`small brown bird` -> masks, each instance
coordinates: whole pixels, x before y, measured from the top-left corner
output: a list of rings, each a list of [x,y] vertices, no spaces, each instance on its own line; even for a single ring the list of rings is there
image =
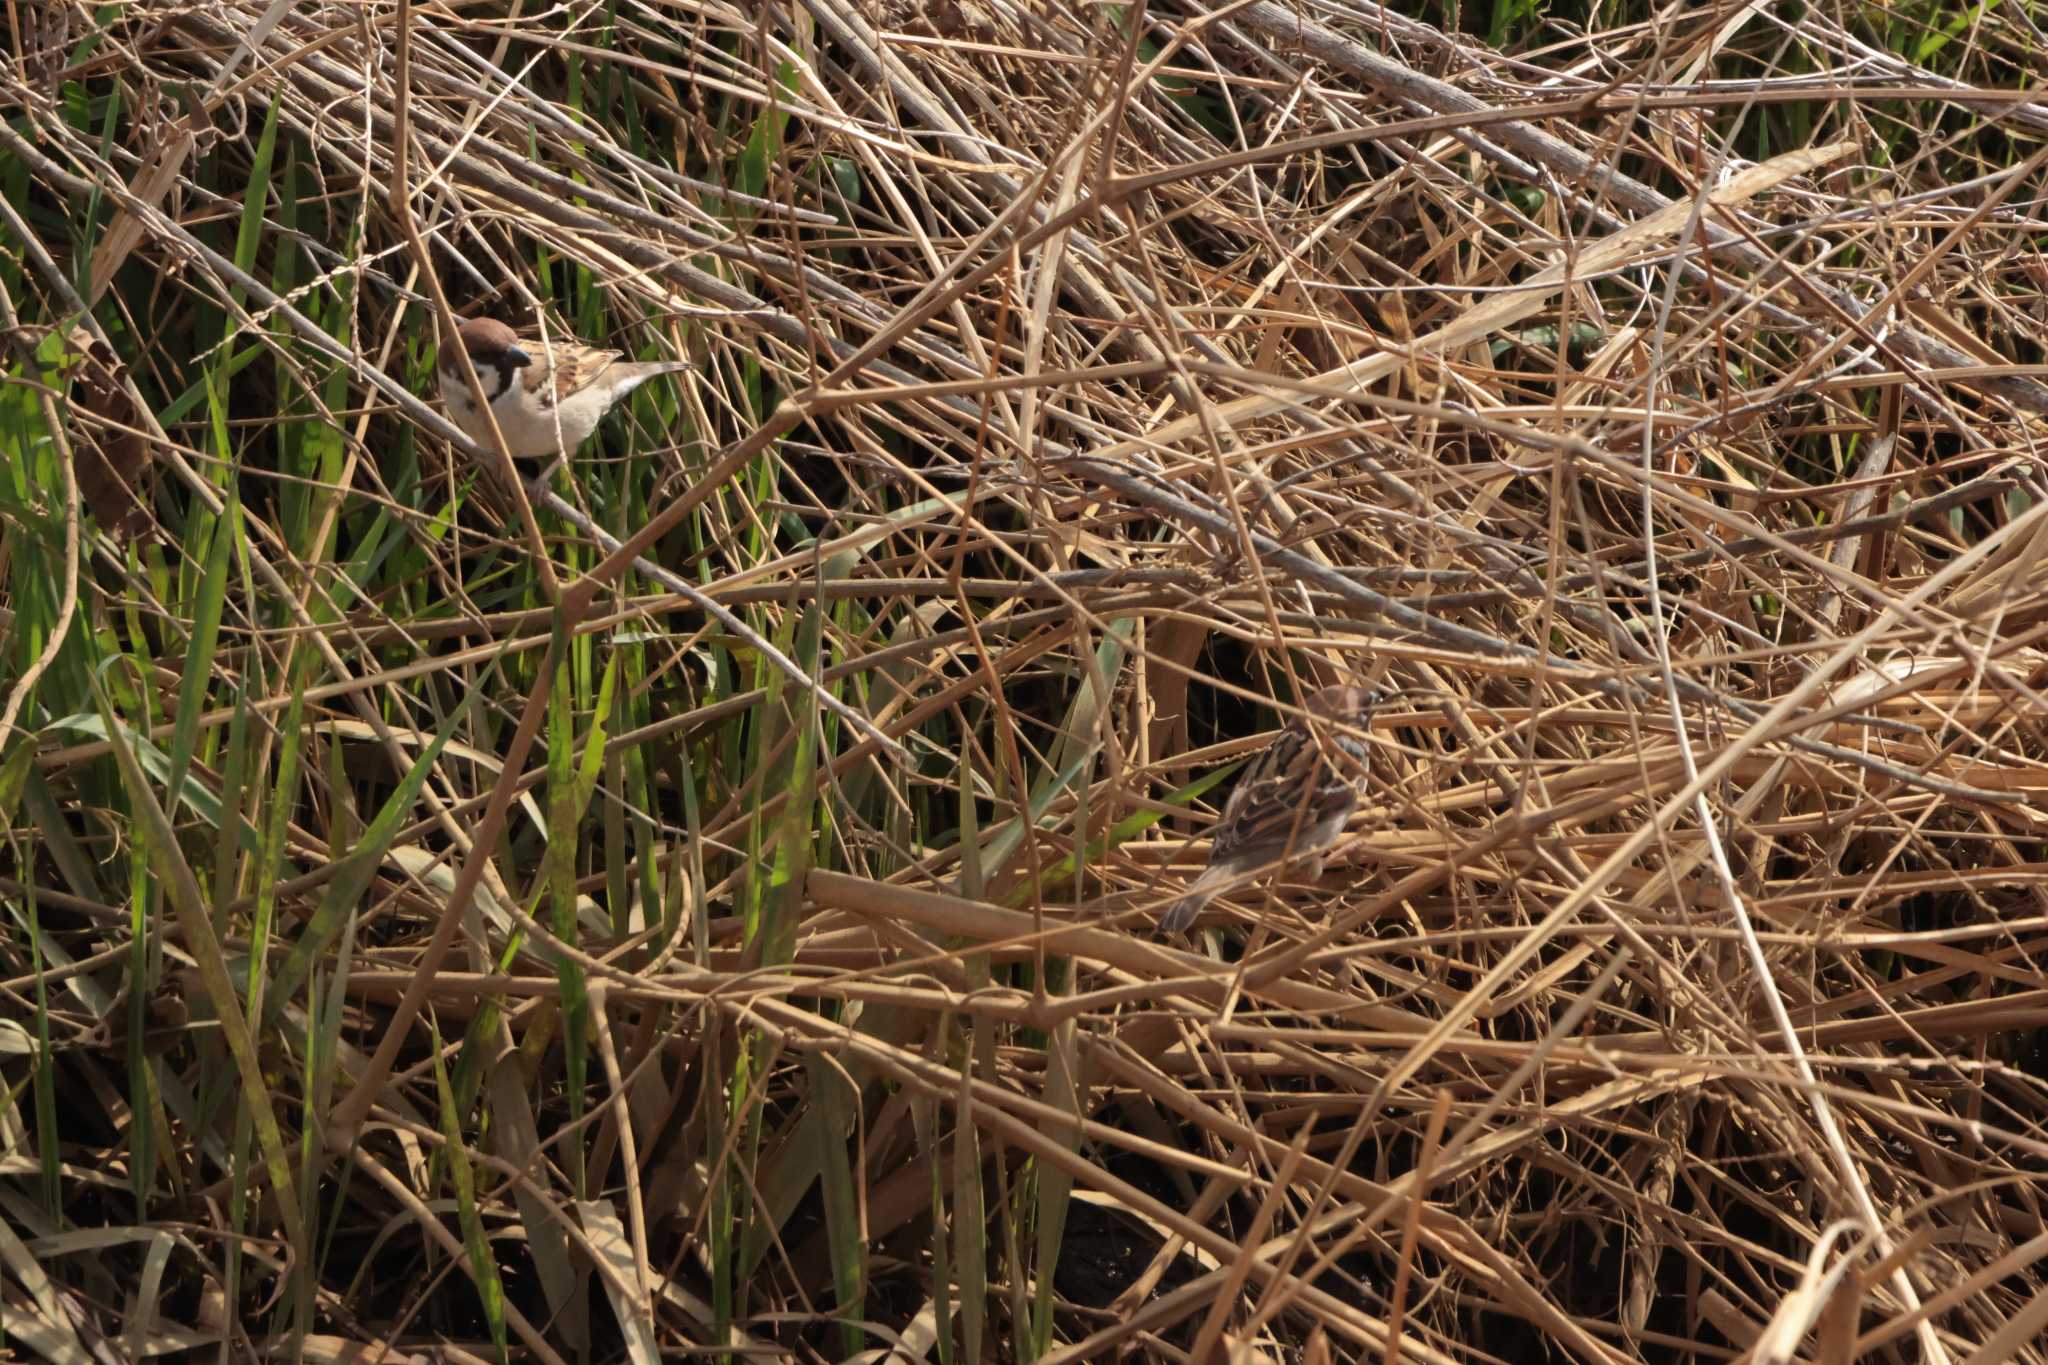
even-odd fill
[[[1220,889],[1249,873],[1271,865],[1303,861],[1308,879],[1320,876],[1323,857],[1359,803],[1370,757],[1361,734],[1381,696],[1371,689],[1341,686],[1320,689],[1303,703],[1304,716],[1294,718],[1241,775],[1215,828],[1208,865],[1186,894],[1157,923],[1160,934],[1182,933]]]
[[[641,384],[661,375],[689,368],[689,362],[627,362],[618,351],[592,348],[568,339],[546,344],[520,338],[508,325],[494,318],[477,318],[461,324],[456,339],[467,352],[510,454],[516,458],[564,455],[577,449],[593,432],[605,414]],[[451,421],[480,444],[491,446],[490,424],[479,407],[452,348],[446,348],[437,367],[441,391]]]

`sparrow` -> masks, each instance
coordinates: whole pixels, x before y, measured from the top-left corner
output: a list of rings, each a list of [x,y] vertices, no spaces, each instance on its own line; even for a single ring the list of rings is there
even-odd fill
[[[688,362],[627,362],[618,351],[599,349],[561,339],[548,344],[521,338],[497,318],[477,318],[462,323],[456,340],[466,351],[512,457],[566,456],[588,439],[606,412],[647,380],[690,367]],[[491,447],[490,423],[479,407],[453,348],[444,348],[438,368],[442,398],[452,422],[478,443]]]
[[[1321,689],[1303,703],[1304,716],[1294,717],[1240,777],[1215,828],[1207,866],[1188,891],[1157,923],[1161,935],[1183,932],[1220,889],[1251,872],[1282,862],[1303,862],[1310,881],[1321,875],[1323,856],[1360,802],[1370,756],[1361,733],[1380,697],[1373,689],[1338,686]]]

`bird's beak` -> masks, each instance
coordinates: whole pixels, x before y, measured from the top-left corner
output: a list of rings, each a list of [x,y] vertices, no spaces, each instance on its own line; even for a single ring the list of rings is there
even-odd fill
[[[515,367],[525,367],[533,364],[532,359],[524,350],[517,346],[511,346],[506,348],[505,355],[507,361]]]

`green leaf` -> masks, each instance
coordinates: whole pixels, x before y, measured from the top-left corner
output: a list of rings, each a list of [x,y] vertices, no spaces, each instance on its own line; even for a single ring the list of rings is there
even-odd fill
[[[246,1110],[253,1118],[276,1199],[276,1206],[291,1246],[300,1254],[310,1254],[295,1184],[256,1046],[226,963],[221,941],[208,915],[196,881],[178,849],[171,821],[155,798],[135,747],[127,741],[128,727],[114,723],[111,705],[95,678],[94,689],[137,824],[146,835],[146,850],[175,910],[184,941],[183,948],[192,959],[236,1068]]]
[[[294,996],[317,955],[325,951],[362,895],[383,859],[445,745],[469,712],[473,694],[454,709],[376,815],[328,883],[322,902],[276,973],[266,1009],[266,1022],[274,1020],[279,1003]]]
[[[1136,837],[1165,818],[1166,812],[1148,809],[1127,814],[1100,838],[1089,842],[1081,856],[1088,862],[1097,861],[1110,850]],[[1161,798],[1162,805],[1187,806],[1240,769],[1249,758],[1221,766]],[[1048,890],[1062,886],[1073,877],[1079,863],[1072,853],[1043,870],[1043,889]],[[1008,903],[1013,909],[1032,900],[1032,885],[1027,881],[1013,890]]]
[[[575,869],[581,808],[576,799],[578,774],[573,743],[574,694],[570,661],[571,651],[561,616],[556,616],[552,657],[556,674],[548,701],[548,810],[543,892],[551,903],[550,926],[557,939],[570,946],[577,942]],[[580,1124],[586,1102],[589,1030],[587,981],[581,965],[568,954],[557,954],[555,966],[560,987],[559,1006],[563,1029],[565,1084],[572,1128]],[[578,1199],[588,1196],[584,1157],[586,1146],[580,1127],[562,1149],[572,1185]]]
[[[17,730],[13,744],[6,749],[4,759],[0,759],[0,836],[12,831],[15,812],[20,801],[29,771],[34,762],[36,748],[35,737],[31,734]]]
[[[841,1356],[849,1361],[857,1357],[866,1343],[860,1321],[864,1316],[867,1247],[861,1233],[856,1183],[864,1173],[849,1151],[848,1141],[855,1129],[859,1095],[846,1074],[831,1059],[813,1053],[805,1058],[810,1096],[818,1120],[812,1124],[826,1220],[826,1238],[832,1263],[836,1312],[840,1318]]]
[[[170,756],[145,736],[122,722],[117,722],[120,743],[130,748],[144,771],[170,791],[173,770]],[[172,804],[173,811],[180,803],[188,808],[210,828],[218,829],[220,806],[218,797],[187,772],[182,778]],[[102,715],[79,714],[59,718],[49,723],[46,729],[67,731],[110,743],[116,742],[116,734],[108,728],[108,720]]]
[[[738,159],[734,176],[735,186],[741,193],[758,197],[764,194],[768,183],[770,166],[783,147],[784,130],[791,116],[789,106],[777,100],[762,109],[755,121],[748,140]],[[777,83],[786,92],[793,94],[796,88],[796,69],[792,62],[785,60],[778,66]]]
[[[230,546],[235,539],[240,508],[237,491],[230,485],[227,503],[221,516],[213,521],[210,543],[184,662],[177,715],[174,723],[166,788],[171,791],[183,791],[212,674],[225,597]],[[211,824],[218,828],[219,813],[217,806]]]
[[[501,1365],[510,1360],[503,1282],[484,1226],[476,1193],[475,1180],[464,1136],[457,1118],[459,1110],[449,1081],[438,1028],[433,1029],[433,1055],[441,1128],[446,1145],[443,1149],[455,1187],[457,1209],[467,1256],[467,1273],[478,1291],[480,1303]]]

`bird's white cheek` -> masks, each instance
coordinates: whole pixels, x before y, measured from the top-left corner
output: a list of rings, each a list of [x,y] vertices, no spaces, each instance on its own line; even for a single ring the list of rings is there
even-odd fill
[[[444,404],[450,420],[473,439],[483,443],[489,440],[488,426],[468,384],[464,383],[450,383],[443,391]]]

